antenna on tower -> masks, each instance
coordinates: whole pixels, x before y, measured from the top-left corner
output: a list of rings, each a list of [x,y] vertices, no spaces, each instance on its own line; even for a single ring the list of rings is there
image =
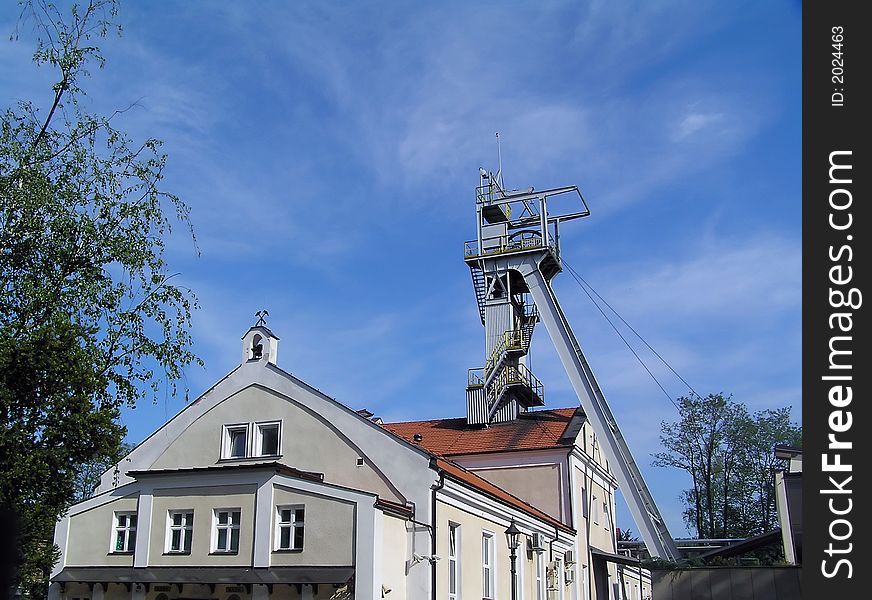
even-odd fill
[[[498,172],[496,177],[502,190],[505,190],[505,188],[502,171],[501,151],[500,136],[499,132],[496,132],[495,135],[497,144],[498,154]]]

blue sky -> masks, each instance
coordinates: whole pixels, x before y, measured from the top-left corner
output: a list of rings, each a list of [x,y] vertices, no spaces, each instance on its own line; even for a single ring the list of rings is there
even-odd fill
[[[188,370],[187,383],[194,398],[239,363],[241,337],[261,307],[270,310],[269,326],[281,337],[279,365],[354,408],[368,408],[388,421],[463,416],[466,369],[483,364],[483,334],[461,248],[474,235],[474,189],[479,166],[496,170],[495,131],[500,131],[506,184],[510,187],[580,185],[593,214],[562,229],[564,257],[700,392],[729,392],[755,410],[789,405],[800,418],[800,167],[800,2],[450,2],[432,3],[128,2],[120,11],[125,35],[103,44],[108,63],[87,84],[95,110],[108,111],[136,104],[117,124],[137,138],[159,137],[170,157],[165,187],[189,202],[202,256],[181,233],[168,246],[171,265],[197,293],[201,307],[194,319],[195,348],[207,366]],[[566,273],[554,283],[567,314],[674,535],[685,534],[677,494],[688,482],[678,473],[650,467],[662,419],[674,420],[676,411]],[[25,97],[48,107],[50,74],[32,66],[26,36],[0,45],[0,72],[4,105]],[[533,369],[545,383],[547,407],[570,406],[578,402],[541,326],[533,343]],[[138,442],[185,406],[182,398],[166,398],[124,413],[130,441]],[[687,390],[651,358],[649,364],[674,397]],[[0,10],[0,24],[11,33],[18,11],[7,2]],[[618,525],[636,529],[622,509]]]

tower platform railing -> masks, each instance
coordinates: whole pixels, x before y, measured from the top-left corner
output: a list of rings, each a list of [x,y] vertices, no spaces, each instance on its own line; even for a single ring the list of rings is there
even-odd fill
[[[546,247],[557,253],[557,247],[553,238],[549,233],[545,241],[538,230],[526,229],[507,234],[483,239],[482,244],[483,248],[480,248],[477,240],[464,241],[464,258],[466,259],[518,252]]]

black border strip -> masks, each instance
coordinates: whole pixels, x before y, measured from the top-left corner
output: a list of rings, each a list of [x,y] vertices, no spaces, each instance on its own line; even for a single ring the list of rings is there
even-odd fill
[[[872,459],[868,441],[872,434],[868,408],[870,402],[868,341],[872,334],[865,304],[872,301],[872,296],[862,297],[868,290],[868,238],[872,233],[869,221],[869,180],[872,176],[865,139],[871,134],[864,127],[872,108],[865,80],[869,78],[871,23],[860,16],[861,2],[807,0],[803,4],[803,424],[803,529],[802,533],[803,595],[806,599],[870,597],[867,575],[870,542],[867,513],[871,507],[868,490],[872,489],[869,464]]]

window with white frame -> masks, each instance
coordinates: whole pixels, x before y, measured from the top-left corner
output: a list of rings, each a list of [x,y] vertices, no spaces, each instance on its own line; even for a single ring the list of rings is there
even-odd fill
[[[602,502],[603,512],[603,523],[604,529],[609,530],[610,528],[610,514],[609,507],[607,502]]]
[[[249,426],[246,424],[224,426],[222,445],[222,458],[245,458],[248,454],[248,434]]]
[[[536,562],[535,566],[536,588],[536,600],[545,600],[545,588],[544,565],[544,552],[535,552],[534,556]]]
[[[455,523],[449,523],[448,536],[448,559],[449,573],[448,596],[449,600],[459,600],[461,587],[460,582],[460,565],[459,561],[460,547],[460,525]]]
[[[212,548],[214,553],[229,553],[233,554],[238,553],[239,547],[240,526],[241,510],[237,508],[233,509],[214,509],[213,543]]]
[[[134,553],[136,537],[137,517],[136,512],[116,512],[114,515],[114,534],[111,552],[116,553]]]
[[[495,545],[494,534],[490,532],[482,531],[482,596],[483,600],[493,600],[495,597]]]
[[[298,551],[303,549],[305,520],[305,510],[304,506],[277,506],[275,541],[275,550],[291,550]]]
[[[168,511],[168,530],[166,550],[167,553],[182,553],[189,554],[191,550],[193,526],[193,510]]]
[[[594,495],[592,498],[592,520],[595,525],[599,525],[599,509],[598,498]]]
[[[255,441],[257,454],[259,456],[272,456],[279,455],[280,441],[280,422],[271,422],[267,423],[257,423],[255,429],[256,433],[256,437]]]

